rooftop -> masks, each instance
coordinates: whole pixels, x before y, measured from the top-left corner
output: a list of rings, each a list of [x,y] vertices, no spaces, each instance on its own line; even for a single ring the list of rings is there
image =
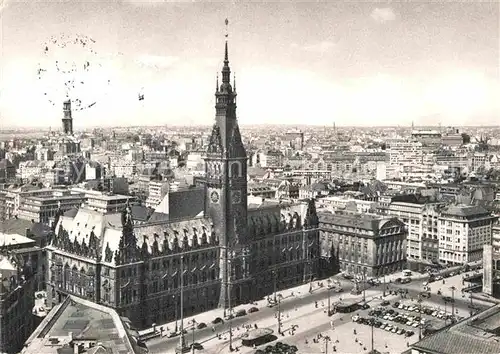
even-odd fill
[[[338,212],[334,213],[327,211],[318,212],[320,223],[331,224],[337,226],[373,231],[376,235],[382,229],[394,227],[403,227],[403,223],[396,218],[390,217],[385,217],[377,215],[352,213],[346,213]]]
[[[443,214],[448,215],[463,217],[479,216],[488,215],[490,214],[489,211],[480,206],[473,205],[469,205],[459,204],[457,205],[452,205],[443,211]]]
[[[23,236],[19,234],[12,234],[4,233],[0,232],[0,247],[7,245],[32,244],[35,242],[35,241],[27,237]]]
[[[26,342],[26,347],[22,353],[27,354],[35,353],[40,354],[47,354],[58,353],[63,347],[69,347],[76,342],[83,341],[91,341],[108,349],[107,353],[119,354],[142,353],[136,344],[136,340],[132,337],[132,332],[114,310],[77,297],[69,296],[65,301],[52,310]]]
[[[459,354],[479,353],[486,354],[500,353],[500,305],[496,305],[470,318],[464,320],[454,325],[447,327],[440,331],[435,333],[412,345],[412,348],[428,353]]]

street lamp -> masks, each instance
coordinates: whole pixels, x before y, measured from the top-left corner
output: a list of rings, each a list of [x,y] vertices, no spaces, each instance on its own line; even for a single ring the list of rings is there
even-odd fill
[[[383,297],[387,296],[386,295],[386,267],[384,267],[382,268],[383,272]]]
[[[277,315],[278,325],[278,334],[282,334],[281,329],[281,307],[280,309],[281,298],[279,297],[277,301],[278,301],[277,311],[278,311]]]
[[[374,350],[374,323],[375,321],[373,317],[370,322],[371,328],[371,353],[375,353]]]
[[[231,287],[232,269],[227,269],[232,267],[231,266],[231,261],[229,258],[227,261],[226,272],[229,272],[228,277],[228,284],[227,282],[228,290],[228,297],[229,317],[229,341],[230,339],[229,349],[232,353],[233,349],[232,344],[232,317],[231,296]]]
[[[175,333],[178,333],[178,300],[176,296],[174,295],[172,295],[172,297],[175,301]]]
[[[422,313],[422,299],[420,293],[418,296],[418,300],[417,300],[419,304],[419,313]],[[419,340],[423,339],[422,338],[422,324],[420,320],[419,327]]]
[[[195,330],[196,324],[197,324],[195,319],[192,319],[192,346],[191,344],[192,349],[192,353],[194,354],[195,352]]]
[[[452,292],[452,316],[455,316],[454,301],[455,301],[454,299],[454,295],[456,288],[455,286],[451,286],[450,289]]]
[[[328,290],[328,305],[327,316],[330,316],[331,314],[331,310],[330,312],[331,306],[331,279],[328,279],[327,284],[328,282],[327,292]]]
[[[448,301],[444,300],[444,310],[445,314],[444,318],[445,320],[445,324],[446,326],[447,318],[447,302]]]
[[[274,295],[273,294],[274,304],[276,304],[277,300],[277,277],[276,270],[274,270],[272,271],[273,277]]]
[[[366,288],[366,270],[367,269],[363,268],[363,301],[365,304],[366,300],[365,294]]]
[[[181,255],[180,260],[181,261],[180,268],[180,300],[181,304],[180,311],[180,337],[178,345],[176,349],[176,353],[185,353],[187,348],[186,349],[185,342],[184,334],[183,319],[183,288],[184,284],[183,269],[184,257],[185,256]]]
[[[329,336],[323,336],[323,338],[325,345],[325,354],[328,354],[328,342],[332,340],[331,339]]]

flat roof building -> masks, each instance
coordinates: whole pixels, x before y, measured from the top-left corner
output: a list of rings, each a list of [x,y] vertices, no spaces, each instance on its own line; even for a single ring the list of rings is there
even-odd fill
[[[473,353],[490,354],[496,354],[500,353],[500,305],[496,305],[472,317],[466,319],[424,338],[411,346],[411,354],[469,354]]]

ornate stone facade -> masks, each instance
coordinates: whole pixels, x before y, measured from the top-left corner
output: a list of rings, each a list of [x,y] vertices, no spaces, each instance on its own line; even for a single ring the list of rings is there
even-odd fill
[[[222,84],[216,88],[216,119],[206,157],[205,214],[201,217],[169,222],[164,221],[134,224],[129,208],[117,214],[103,214],[82,207],[74,217],[59,216],[54,238],[48,249],[50,287],[59,295],[74,294],[111,307],[140,327],[173,320],[179,313],[182,276],[184,316],[188,316],[217,307],[227,307],[229,295],[234,306],[261,298],[273,292],[275,276],[278,288],[286,288],[309,280],[317,272],[318,246],[318,222],[314,201],[287,204],[276,201],[250,200],[247,194],[247,158],[236,119],[236,93],[229,81],[228,49],[226,42]]]

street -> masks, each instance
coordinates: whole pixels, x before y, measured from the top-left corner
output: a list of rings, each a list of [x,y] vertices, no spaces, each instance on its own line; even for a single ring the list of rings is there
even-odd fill
[[[233,331],[233,348],[241,345],[238,336],[246,331],[244,326],[255,325],[273,329],[279,340],[294,345],[300,349],[300,353],[320,353],[324,345],[313,341],[314,337],[321,333],[328,335],[331,340],[329,350],[335,349],[340,352],[362,352],[368,347],[371,327],[352,322],[351,317],[356,313],[344,314],[337,313],[330,317],[326,315],[328,292],[326,286],[322,288],[315,288],[311,294],[306,290],[308,286],[303,285],[299,294],[296,289],[294,296],[286,295],[280,303],[282,330],[286,332],[285,336],[277,335],[277,307],[267,307],[265,301],[259,302],[260,311],[230,320]],[[451,305],[443,300],[443,296],[452,296],[450,287],[454,286],[455,309],[462,318],[470,315],[470,301],[468,295],[463,298],[460,290],[462,286],[462,275],[446,278],[444,285],[440,280],[429,285],[432,294],[429,299],[423,299],[422,305],[441,311],[451,312]],[[208,327],[194,331],[195,342],[202,344],[204,349],[197,352],[211,354],[229,352],[229,321],[214,326],[210,323],[216,316],[209,318],[201,314],[195,317],[199,323],[202,317]],[[418,294],[422,291],[428,276],[421,276],[407,284],[386,283],[388,290],[407,289],[407,295],[390,295],[387,290],[385,299],[393,303],[397,301],[407,304],[417,305]],[[407,337],[375,328],[375,345],[380,349],[403,351],[408,344],[418,340],[418,335]],[[174,353],[180,337],[169,338],[163,337],[146,342],[151,353]],[[365,295],[371,309],[355,311],[361,316],[368,317],[368,312],[381,304],[383,284],[367,288]],[[342,298],[362,301],[363,294],[353,295],[349,292],[354,286],[354,282],[335,276],[340,282],[344,290],[340,293],[331,292],[331,306]],[[183,327],[189,331],[185,336],[186,343],[191,344],[193,332],[186,319]],[[241,353],[254,353],[254,348],[239,347]],[[353,332],[356,328],[358,341],[352,343],[346,339],[353,340]],[[490,305],[475,300],[475,305],[485,308]],[[288,331],[293,324],[298,326],[293,335]],[[433,323],[438,324],[440,320],[433,318]],[[290,294],[293,289],[280,292]],[[236,308],[249,308],[250,304]],[[442,295],[435,294],[441,289]],[[410,329],[404,326],[400,328]],[[380,336],[382,330],[384,335]]]

